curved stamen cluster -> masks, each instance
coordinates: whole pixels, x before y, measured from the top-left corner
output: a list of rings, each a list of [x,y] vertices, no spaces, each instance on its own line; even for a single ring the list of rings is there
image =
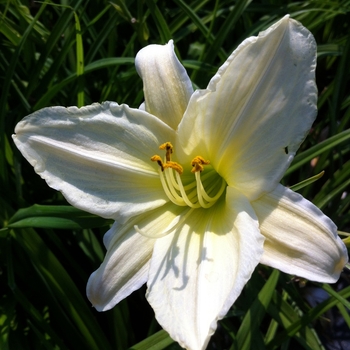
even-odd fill
[[[209,208],[215,204],[225,190],[226,186],[225,180],[221,179],[221,185],[215,196],[209,196],[202,183],[200,174],[204,169],[204,165],[211,163],[200,156],[196,156],[191,163],[192,167],[192,171],[195,175],[195,181],[185,186],[183,184],[180,176],[183,172],[183,168],[179,163],[171,161],[171,155],[173,152],[173,147],[170,142],[167,142],[158,147],[162,150],[166,150],[166,154],[163,162],[160,156],[156,155],[151,158],[152,161],[156,161],[160,167],[159,170],[160,179],[164,190],[170,200],[175,204],[181,206],[188,206],[192,208]],[[208,190],[209,192],[213,191],[216,186],[216,182]]]
[[[195,174],[195,181],[194,181],[187,185],[183,185],[181,178],[183,172],[183,168],[179,163],[171,161],[171,156],[173,152],[173,147],[170,142],[166,142],[159,147],[161,150],[165,150],[166,154],[163,161],[159,155],[154,155],[151,160],[158,163],[160,179],[165,192],[170,201],[179,206],[187,206],[191,208],[174,224],[163,232],[156,235],[150,235],[143,231],[137,225],[133,226],[138,233],[149,238],[160,238],[165,236],[176,229],[180,225],[184,222],[194,209],[199,208],[211,208],[221,196],[225,190],[226,186],[226,182],[221,177],[221,184],[218,190],[217,189],[219,185],[217,181],[212,182],[206,192],[201,177],[201,173],[204,169],[204,165],[211,163],[200,156],[196,156],[191,162],[192,168],[191,172]],[[208,180],[212,173],[208,173],[202,177],[204,180]],[[213,196],[209,196],[208,192],[210,193],[215,190],[218,192]]]

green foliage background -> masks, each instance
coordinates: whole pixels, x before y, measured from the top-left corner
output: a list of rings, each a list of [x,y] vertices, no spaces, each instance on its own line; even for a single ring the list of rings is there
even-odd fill
[[[294,185],[325,170],[323,177],[305,187],[299,186],[298,191],[321,208],[338,226],[340,231],[350,232],[350,1],[320,0],[295,2],[278,0],[142,0],[86,1],[78,0],[55,2],[0,0],[0,273],[0,349],[175,349],[179,348],[159,326],[144,297],[145,288],[134,293],[110,311],[99,314],[90,305],[85,295],[85,286],[90,273],[98,267],[104,256],[102,237],[111,222],[71,208],[60,194],[50,189],[14,147],[11,137],[16,123],[26,115],[45,106],[58,105],[81,105],[110,100],[138,107],[143,100],[142,83],[134,67],[134,58],[139,49],[150,43],[164,43],[173,38],[179,56],[195,85],[203,89],[218,68],[243,39],[264,29],[288,13],[313,32],[318,44],[317,80],[319,91],[319,116],[283,181],[287,185]],[[333,326],[340,320],[348,333],[346,341],[350,342],[349,298],[350,294],[349,274],[345,271],[339,283],[333,286],[297,280],[266,267],[259,266],[239,299],[219,326],[208,349],[321,349],[328,347],[335,338]],[[330,296],[316,303],[315,292]],[[349,243],[346,233],[343,237]]]

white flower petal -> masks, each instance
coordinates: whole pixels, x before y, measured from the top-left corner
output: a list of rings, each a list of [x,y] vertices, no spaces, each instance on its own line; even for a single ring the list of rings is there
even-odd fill
[[[209,210],[205,209],[198,209],[194,210],[184,225],[180,226],[175,233],[159,239],[155,243],[154,250],[151,261],[148,284],[147,298],[154,310],[157,319],[160,324],[180,345],[189,349],[205,349],[211,335],[216,329],[217,320],[223,318],[240,293],[245,284],[249,280],[254,269],[258,263],[262,254],[263,238],[258,229],[258,223],[253,210],[246,198],[233,189],[228,187],[226,201],[222,200]]]
[[[199,154],[210,161],[213,166],[229,185],[237,188],[251,200],[258,198],[262,193],[271,191],[277,185],[311,126],[316,114],[317,91],[314,79],[315,72],[316,44],[311,33],[299,23],[287,16],[258,36],[246,39],[232,54],[211,81],[206,90],[197,91],[193,94],[185,115],[179,126],[180,147],[183,146],[186,154]]]
[[[259,219],[261,232],[266,238],[261,263],[271,266],[289,274],[320,282],[332,283],[336,282],[348,258],[346,247],[337,234],[337,229],[333,222],[314,205],[299,194],[279,185],[274,191],[251,203]]]
[[[143,80],[144,87],[145,107],[148,112],[156,116],[173,128],[176,129],[184,113],[193,90],[191,82],[185,69],[178,60],[174,51],[173,41],[171,39],[167,45],[149,45],[139,51],[135,59],[136,68],[140,76]]]
[[[14,140],[18,148],[40,176],[46,180],[49,186],[62,192],[68,201],[76,207],[104,217],[116,219],[122,222],[132,216],[164,204],[167,200],[159,180],[158,165],[151,162],[150,157],[159,152],[159,144],[174,138],[174,131],[157,118],[146,112],[113,103],[107,102],[101,105],[97,104],[79,109],[75,107],[64,108],[60,107],[45,108],[25,118],[16,126]]]
[[[155,239],[149,238],[136,232],[135,224],[146,234],[155,236],[164,232],[167,228],[179,214],[185,210],[183,207],[178,207],[171,203],[168,203],[161,207],[133,218],[124,224],[115,223],[109,231],[105,234],[104,243],[107,249],[107,253],[103,262],[99,268],[90,276],[87,287],[87,296],[95,308],[99,311],[105,311],[113,307],[122,300],[134,291],[138,289],[146,282],[148,277],[149,263],[151,256]]]
[[[105,257],[103,264],[96,271],[91,274],[87,284],[87,297],[95,308],[99,311],[105,311],[110,309],[133,292],[141,287],[147,281],[149,265],[154,243],[154,239],[150,239],[137,234],[133,227],[128,226],[129,230],[124,229],[116,222],[105,235],[113,235],[113,242]]]

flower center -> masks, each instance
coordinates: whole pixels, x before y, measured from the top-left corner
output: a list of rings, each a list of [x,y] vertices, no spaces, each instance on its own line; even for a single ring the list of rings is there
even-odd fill
[[[187,206],[193,208],[208,208],[212,207],[225,191],[226,183],[223,178],[217,176],[215,171],[210,171],[201,178],[201,174],[204,169],[204,166],[211,163],[200,156],[196,156],[191,162],[192,168],[191,172],[194,173],[194,179],[184,186],[181,177],[183,173],[183,168],[179,163],[171,161],[171,156],[173,152],[173,145],[169,142],[167,142],[158,147],[162,150],[167,151],[163,160],[159,155],[154,155],[150,160],[157,162],[159,166],[159,173],[161,182],[164,190],[169,199],[175,204],[181,206]]]
[[[154,239],[160,238],[165,236],[172,232],[182,225],[196,208],[209,208],[213,206],[222,195],[226,188],[226,182],[212,169],[206,172],[205,176],[200,176],[205,166],[211,163],[200,156],[196,156],[191,162],[192,168],[191,172],[195,176],[191,175],[192,180],[187,181],[184,186],[181,176],[184,171],[182,166],[178,163],[171,160],[171,156],[173,152],[173,147],[170,142],[166,142],[159,147],[161,150],[165,150],[165,156],[163,159],[158,155],[154,155],[151,160],[158,163],[160,179],[164,190],[170,201],[179,206],[185,206],[189,207],[187,211],[183,215],[179,216],[162,232],[155,233],[140,229],[138,225],[134,226],[135,230],[140,234],[146,237]]]

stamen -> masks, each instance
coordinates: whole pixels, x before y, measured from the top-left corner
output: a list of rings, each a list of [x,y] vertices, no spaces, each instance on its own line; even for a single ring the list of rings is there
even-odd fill
[[[161,181],[164,189],[169,198],[173,203],[178,205],[183,206],[187,205],[193,208],[199,208],[200,206],[197,201],[197,205],[190,200],[196,197],[196,190],[192,191],[187,197],[179,172],[175,172],[177,179],[177,183],[175,179],[173,171],[170,169],[168,169],[163,172],[165,173],[160,172]],[[176,192],[180,190],[181,196]],[[195,182],[192,188],[196,186]]]
[[[139,228],[138,225],[134,225],[135,230],[140,234],[148,238],[155,238],[153,239],[161,238],[167,235],[178,228],[188,217],[191,213],[192,213],[193,209],[189,209],[185,215],[183,215],[181,219],[176,223],[168,229],[158,235],[152,235],[147,233]],[[172,223],[174,220],[171,222]]]
[[[198,208],[200,207],[200,203],[195,203],[191,202],[186,193],[183,185],[179,174],[177,172],[176,174],[177,179],[179,186],[179,188],[182,198],[187,205],[192,208]]]
[[[170,179],[171,183],[174,187],[175,189],[180,190],[180,187],[176,181],[174,176],[174,172],[169,171]],[[191,183],[185,186],[182,184],[182,180],[181,182],[181,186],[185,189],[183,190],[187,191],[191,189],[196,188],[196,184],[195,182],[191,182]],[[194,191],[190,192],[192,193],[196,192]],[[189,197],[191,197],[190,194]],[[179,174],[181,175],[180,172]]]
[[[174,174],[174,172],[173,171],[169,171],[166,173],[167,177],[168,183],[172,183],[170,184],[177,190],[179,190],[179,186],[175,179]]]
[[[151,157],[151,161],[154,161],[152,162],[156,161],[160,167],[162,172],[163,170],[164,172],[164,168],[163,163],[160,156],[156,155],[155,155]]]
[[[167,142],[159,146],[159,149],[162,150],[166,150],[166,160],[168,163],[171,159],[171,155],[173,152],[173,147],[171,143],[169,142]]]
[[[171,161],[168,161],[164,164],[163,165],[164,169],[169,168],[173,169],[178,173],[179,173],[181,176],[183,172],[183,168],[179,163]]]
[[[182,197],[180,196],[179,196],[174,188],[174,187],[169,185],[169,180],[167,184],[164,174],[160,169],[159,173],[162,185],[165,192],[169,199],[175,204],[181,206],[186,206],[186,204]],[[169,171],[165,171],[166,174]]]
[[[194,202],[190,201],[195,198],[197,196],[196,185],[197,187],[196,182],[193,182],[185,186],[183,184],[179,173],[177,172],[174,174],[176,174],[177,182],[175,179],[173,171],[167,171],[166,173],[166,177],[168,181],[176,190],[180,192],[183,197],[184,201],[187,203],[192,203],[192,205],[187,204],[192,207]],[[190,190],[193,189],[187,196],[186,191]]]
[[[211,182],[211,186],[205,190],[201,178],[201,173],[204,169],[204,165],[211,164],[201,156],[197,156],[192,160],[191,164],[194,168],[190,171],[195,174],[195,179],[196,180],[185,186],[183,184],[180,176],[183,172],[183,168],[179,163],[171,161],[171,155],[173,152],[173,147],[170,142],[166,142],[159,147],[161,150],[165,150],[166,154],[163,162],[160,156],[154,155],[150,160],[157,162],[160,167],[159,172],[160,179],[164,190],[170,201],[179,206],[188,206],[193,209],[202,207],[203,208],[209,208],[214,205],[226,189],[226,182],[221,177],[221,186],[214,197],[207,195],[219,187],[218,186],[218,180]],[[203,176],[203,180],[206,181],[213,176],[211,171]],[[186,191],[190,191],[189,195]]]
[[[191,171],[192,173],[201,172],[205,169],[204,168],[203,165],[207,165],[211,163],[200,156],[196,156],[192,161],[191,164],[193,168]]]
[[[210,197],[206,192],[200,178],[200,172],[196,172],[195,174],[197,185],[197,191],[198,201],[203,208],[209,208],[216,203],[216,202],[220,197],[224,191],[226,187],[226,183],[223,178],[222,180],[221,187],[217,193],[214,197]],[[208,202],[209,203],[204,202],[203,198]]]

